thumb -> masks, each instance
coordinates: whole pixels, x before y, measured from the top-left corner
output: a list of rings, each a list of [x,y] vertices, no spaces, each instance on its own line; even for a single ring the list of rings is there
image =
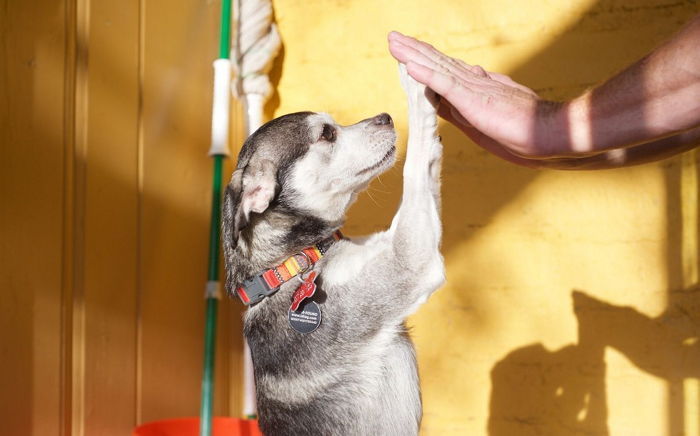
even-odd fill
[[[455,125],[459,127],[473,127],[471,123],[451,104],[445,99],[441,98],[439,102],[438,111],[439,116]]]

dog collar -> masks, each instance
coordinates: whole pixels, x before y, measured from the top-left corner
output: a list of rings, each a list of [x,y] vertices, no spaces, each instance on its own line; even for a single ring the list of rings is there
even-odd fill
[[[278,291],[281,285],[298,275],[302,274],[312,269],[315,263],[322,258],[328,249],[338,240],[343,239],[343,235],[340,231],[336,231],[331,237],[325,239],[313,246],[305,248],[298,253],[291,256],[278,266],[266,270],[261,273],[246,280],[236,289],[236,293],[242,302],[247,306],[255,304]]]

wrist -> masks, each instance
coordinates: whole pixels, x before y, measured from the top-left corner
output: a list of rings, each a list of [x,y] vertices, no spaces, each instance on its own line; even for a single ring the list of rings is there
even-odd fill
[[[576,157],[588,154],[592,151],[592,143],[589,116],[589,99],[586,94],[573,100],[565,102],[559,102],[543,100],[538,100],[536,105],[535,114],[536,126],[533,134],[532,149],[524,156],[533,159],[544,159]]]
[[[559,157],[568,154],[566,150],[568,146],[568,131],[566,109],[566,103],[544,100],[538,98],[533,105],[531,123],[531,128],[527,142],[520,146],[521,154],[519,148],[512,147],[511,151],[527,159],[542,160]]]

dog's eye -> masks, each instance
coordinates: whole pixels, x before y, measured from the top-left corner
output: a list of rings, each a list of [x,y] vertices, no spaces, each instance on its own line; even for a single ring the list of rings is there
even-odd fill
[[[336,129],[332,126],[328,124],[324,124],[322,133],[320,139],[322,139],[329,142],[334,142],[336,139]]]

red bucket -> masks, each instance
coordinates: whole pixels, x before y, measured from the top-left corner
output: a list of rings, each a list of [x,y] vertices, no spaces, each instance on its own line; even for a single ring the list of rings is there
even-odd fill
[[[133,431],[132,436],[199,436],[200,424],[199,418],[179,418],[150,422],[136,427]],[[212,422],[212,436],[262,436],[257,424],[257,420],[250,420],[233,418],[215,417]]]

